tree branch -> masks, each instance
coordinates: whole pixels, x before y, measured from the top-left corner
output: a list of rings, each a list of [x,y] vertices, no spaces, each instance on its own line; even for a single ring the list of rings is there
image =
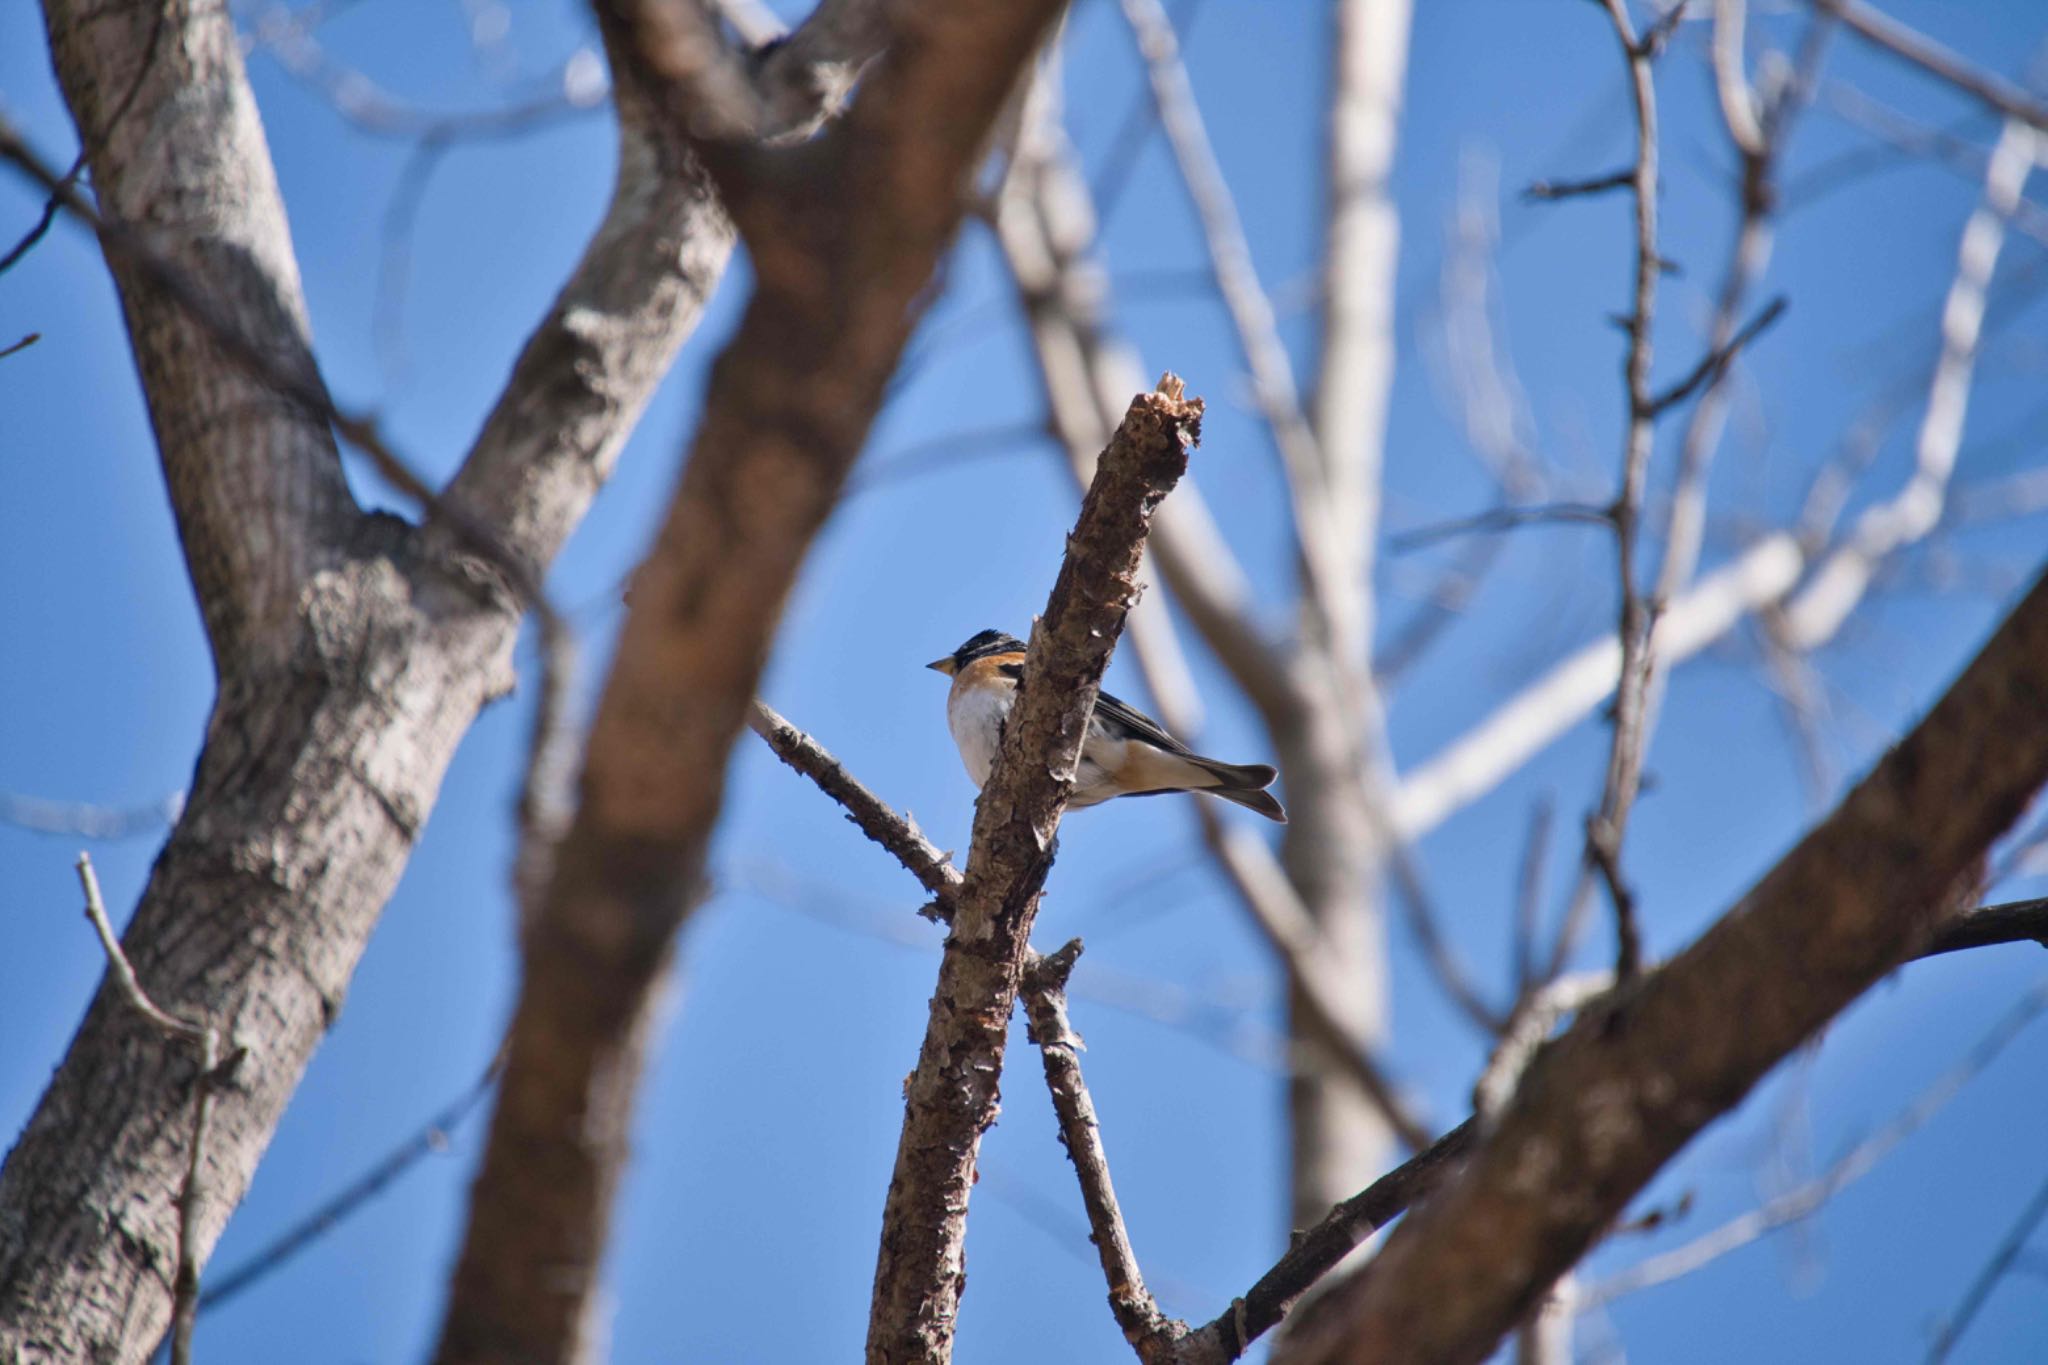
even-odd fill
[[[2034,587],[1926,718],[1729,914],[1671,963],[1584,1011],[1568,1032],[1541,1052],[1465,1174],[1397,1232],[1369,1272],[1339,1289],[1332,1319],[1298,1341],[1300,1362],[1405,1358],[1476,1362],[1526,1313],[1550,1281],[1570,1267],[1632,1197],[1703,1125],[1736,1103],[1774,1064],[1932,937],[1945,906],[1967,889],[1986,850],[2048,778],[2048,734],[2027,723],[2048,683],[2048,579]]]
[[[1064,986],[1083,947],[1077,938],[1053,954],[1035,958],[1025,967],[1022,982],[1032,1041],[1038,1045],[1063,1144],[1076,1171],[1094,1243],[1108,1285],[1111,1310],[1123,1334],[1145,1365],[1167,1365],[1178,1358],[1174,1347],[1187,1328],[1165,1317],[1146,1287],[1113,1186],[1095,1109],[1081,1072],[1078,1054],[1082,1045],[1068,1018]]]
[[[950,922],[962,876],[950,863],[950,856],[928,841],[909,814],[896,812],[854,776],[825,748],[762,702],[756,700],[749,714],[749,725],[788,766],[809,778],[827,795],[844,807],[850,820],[861,832],[893,855],[932,894],[942,910],[941,917]]]
[[[1151,511],[1180,478],[1199,429],[1201,403],[1181,400],[1179,382],[1168,377],[1157,394],[1138,395],[1101,459],[1042,619],[1034,629],[1019,694],[1004,726],[1002,747],[976,807],[972,848],[917,1067],[906,1085],[906,1113],[884,1215],[867,1346],[870,1363],[949,1360],[961,1286],[966,1215],[982,1134],[995,1117],[998,1077],[1033,918],[1102,673],[1137,588],[1135,576]]]

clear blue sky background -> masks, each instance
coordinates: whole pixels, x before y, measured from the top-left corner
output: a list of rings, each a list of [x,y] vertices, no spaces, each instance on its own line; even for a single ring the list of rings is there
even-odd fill
[[[938,948],[908,877],[746,738],[715,860],[720,892],[691,925],[642,1114],[610,1268],[618,1361],[852,1359],[862,1334],[879,1213]],[[186,785],[212,684],[111,288],[90,241],[64,225],[0,284],[0,344],[43,333],[0,377],[0,792],[128,806]],[[1560,496],[1605,497],[1617,461],[1628,223],[1623,199],[1528,207],[1519,186],[1618,166],[1631,142],[1622,71],[1602,15],[1579,0],[1429,0],[1417,13],[1397,190],[1404,233],[1386,519],[1394,530],[1477,509],[1491,497],[1427,358],[1461,156],[1481,152],[1499,163],[1505,329]],[[1069,824],[1039,933],[1087,936],[1086,1062],[1139,1252],[1169,1312],[1212,1316],[1282,1249],[1283,1142],[1274,968],[1197,849],[1178,799],[1094,809]],[[375,341],[384,218],[408,148],[355,131],[262,51],[250,59],[330,381],[431,470],[450,471],[604,204],[613,152],[601,112],[450,154],[424,192],[395,356]],[[968,439],[934,467],[854,494],[821,537],[784,625],[764,694],[948,846],[965,848],[973,794],[942,726],[943,683],[919,667],[983,625],[1021,630],[1045,597],[1076,498],[1045,441]],[[1913,1360],[2048,1168],[2048,1028],[2035,1029],[1881,1168],[1808,1225],[1621,1303],[1580,1335],[1655,1362]],[[229,1268],[472,1083],[511,1002],[510,805],[527,700],[489,713],[460,752],[421,848],[214,1264]],[[1888,159],[1794,204],[1771,276],[1793,309],[1745,363],[1717,489],[1718,559],[1746,526],[1784,516],[1850,421],[1880,397],[1903,400],[1869,481],[1882,492],[1902,479],[1957,236],[1977,192],[1968,169]],[[2039,950],[2009,947],[1910,968],[1847,1016],[1660,1180],[1650,1202],[1695,1196],[1675,1230],[1602,1250],[1593,1278],[1729,1217],[1885,1122],[2044,975]],[[1675,679],[1629,853],[1656,952],[1686,943],[1792,841],[1813,812],[1751,639],[1741,634]],[[482,1125],[475,1119],[390,1193],[199,1331],[207,1362],[410,1362],[430,1348]],[[1193,79],[1298,360],[1309,358],[1327,7],[1302,0],[1208,0],[1188,38]],[[1282,494],[1170,163],[1152,137],[1107,229],[1123,325],[1212,404],[1197,476],[1275,613],[1289,590]],[[1019,1050],[974,1207],[963,1361],[1124,1360],[1031,1054]],[[1943,555],[1917,554],[1821,660],[1832,688],[1826,743],[1838,780],[1857,771],[1938,691],[2042,557],[2040,520],[1946,537]],[[1425,758],[1612,616],[1608,545],[1591,530],[1522,531],[1471,611],[1393,700],[1393,744],[1403,767]],[[25,1120],[102,970],[70,870],[75,841],[0,827],[0,1132]],[[1038,382],[987,236],[970,229],[916,351],[924,357],[878,425],[861,477],[938,437],[1038,420]],[[443,111],[502,105],[593,39],[581,7],[559,0],[513,4],[505,70],[477,58],[457,4],[371,0],[322,30],[331,54],[403,99]],[[1522,835],[1532,801],[1555,795],[1554,904],[1596,784],[1604,732],[1589,722],[1420,849],[1460,950],[1498,983]],[[552,581],[587,633],[593,688],[618,614],[616,591],[665,501],[711,358],[747,289],[736,268]],[[1667,118],[1666,252],[1685,269],[1665,284],[1660,375],[1691,363],[1730,231],[1729,165],[1694,24],[1659,71]],[[2002,265],[1959,481],[1973,483],[2040,462],[2044,244],[2015,235]],[[1397,928],[1394,1062],[1438,1122],[1461,1117],[1482,1045],[1442,1004]],[[1074,138],[1097,167],[1143,87],[1115,6],[1082,0],[1069,36]],[[1897,0],[1891,10],[1984,64],[2020,76],[2048,30],[2038,4]],[[32,6],[0,5],[0,101],[52,158],[74,152]],[[1954,95],[1843,40],[1827,72],[1980,149],[1996,124]],[[1997,1292],[1956,1359],[2036,1362],[2048,1351],[2048,1247]],[[1211,707],[1203,746],[1233,759],[1262,757],[1256,725],[1197,652]],[[1873,144],[1825,109],[1799,130],[1790,181]],[[94,848],[118,914],[134,903],[159,835]],[[1403,620],[1429,560],[1391,563],[1384,614]],[[0,180],[0,238],[33,221],[37,197]],[[1124,663],[1111,685],[1143,696]]]

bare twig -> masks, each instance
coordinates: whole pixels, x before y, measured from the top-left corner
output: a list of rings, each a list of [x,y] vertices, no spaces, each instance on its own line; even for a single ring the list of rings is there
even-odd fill
[[[1353,1197],[1335,1206],[1323,1220],[1292,1237],[1287,1253],[1223,1314],[1188,1335],[1176,1358],[1180,1365],[1218,1365],[1239,1358],[1258,1337],[1278,1323],[1297,1299],[1375,1233],[1438,1187],[1478,1142],[1477,1122],[1468,1119]]]
[[[2032,942],[2048,948],[2048,899],[2032,899],[1981,907],[1946,922],[1919,955],[1923,958],[1983,947]]]
[[[1532,807],[1516,884],[1513,941],[1514,991],[1517,1008],[1536,981],[1536,947],[1551,826],[1554,816],[1555,802],[1546,796]]]
[[[213,1105],[213,1090],[222,1068],[220,1035],[213,1025],[180,1018],[161,1009],[144,991],[110,923],[90,855],[81,851],[75,867],[85,896],[85,912],[106,954],[111,981],[131,1009],[165,1035],[192,1049],[197,1059],[186,1170],[176,1201],[180,1213],[173,1284],[172,1365],[191,1365],[203,1253],[200,1247],[199,1221],[206,1166],[206,1143]]]
[[[475,1111],[492,1091],[502,1066],[502,1051],[467,1090],[434,1114],[422,1126],[363,1173],[264,1246],[224,1272],[214,1275],[197,1301],[201,1313],[214,1309],[256,1285],[369,1203],[430,1154],[444,1150],[452,1133]]]
[[[1288,355],[1277,328],[1271,301],[1260,283],[1241,220],[1206,131],[1170,22],[1158,0],[1122,0],[1122,8],[1144,58],[1161,123],[1200,222],[1218,289],[1226,305],[1251,375],[1254,394],[1283,462],[1301,553],[1306,597],[1344,658],[1359,657],[1360,641],[1346,640],[1340,620],[1357,589],[1343,575],[1346,557],[1338,545],[1327,499],[1325,457],[1304,411]]]
[[[755,702],[749,716],[749,725],[787,765],[809,778],[846,810],[848,819],[864,834],[890,852],[933,895],[949,920],[962,876],[951,864],[948,856],[928,840],[908,813],[898,813],[844,768],[828,750],[762,702]]]
[[[2048,1215],[2048,1181],[2044,1181],[2034,1194],[1966,1291],[1964,1298],[1942,1327],[1926,1358],[1928,1365],[1937,1365],[1946,1360],[1993,1290],[2020,1257],[2027,1242]]]
[[[1603,0],[1630,71],[1638,143],[1631,181],[1635,223],[1634,294],[1627,324],[1626,393],[1627,424],[1620,487],[1609,513],[1615,529],[1619,599],[1620,674],[1613,714],[1613,734],[1600,804],[1586,826],[1586,862],[1605,879],[1615,914],[1617,977],[1626,981],[1640,966],[1641,946],[1632,893],[1621,868],[1625,827],[1639,787],[1646,743],[1649,689],[1655,665],[1653,646],[1654,612],[1636,584],[1636,550],[1643,497],[1654,436],[1656,401],[1651,392],[1653,318],[1661,259],[1658,245],[1659,137],[1653,73],[1654,40],[1638,39],[1624,0]]]
[[[1532,525],[1576,525],[1611,526],[1611,508],[1580,502],[1557,502],[1528,506],[1502,506],[1468,516],[1393,533],[1386,539],[1390,553],[1403,554],[1429,547],[1449,539],[1476,533],[1495,533]]]
[[[130,808],[119,808],[91,803],[63,802],[0,792],[0,823],[36,832],[100,840],[117,840],[147,833],[157,833],[176,821],[184,807],[185,793],[178,790],[148,805]]]
[[[1723,120],[1740,154],[1745,158],[1761,158],[1767,154],[1768,140],[1761,112],[1745,73],[1744,38],[1747,0],[1714,0],[1713,28],[1711,57]]]
[[[1552,202],[1571,198],[1592,196],[1618,190],[1634,188],[1636,173],[1633,167],[1593,177],[1574,180],[1538,180],[1525,187],[1522,193],[1526,200],[1541,202]]]
[[[1687,375],[1651,399],[1648,412],[1652,418],[1685,401],[1703,387],[1717,382],[1738,353],[1775,322],[1787,310],[1787,300],[1782,295],[1772,301],[1728,340],[1714,346]]]
[[[1860,1141],[1816,1177],[1681,1246],[1639,1262],[1584,1290],[1583,1307],[1595,1309],[1626,1295],[1682,1277],[1776,1229],[1804,1219],[1878,1166],[1891,1151],[1922,1127],[1990,1064],[2023,1029],[2048,1009],[2048,982],[2032,988],[1961,1058],[1880,1129]]]
[[[1069,1022],[1064,987],[1083,947],[1076,938],[1054,953],[1036,958],[1025,967],[1022,990],[1030,1021],[1031,1039],[1038,1045],[1063,1144],[1076,1171],[1094,1243],[1108,1287],[1110,1307],[1127,1341],[1146,1365],[1173,1361],[1173,1345],[1186,1333],[1185,1325],[1166,1318],[1147,1289],[1113,1187],[1096,1111],[1081,1072],[1078,1054],[1082,1043]]]
[[[41,340],[41,333],[30,332],[17,341],[0,349],[0,360],[25,350]]]
[[[1270,849],[1257,837],[1219,819],[1205,804],[1198,807],[1206,841],[1260,930],[1282,963],[1309,1031],[1329,1050],[1332,1060],[1378,1108],[1399,1140],[1412,1151],[1427,1145],[1428,1135],[1387,1075],[1381,1062],[1360,1044],[1340,1005],[1345,987],[1331,979],[1319,948],[1320,932]]]

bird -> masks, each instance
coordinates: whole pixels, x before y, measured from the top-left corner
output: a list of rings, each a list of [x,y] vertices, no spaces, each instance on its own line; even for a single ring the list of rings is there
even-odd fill
[[[1279,777],[1275,768],[1263,764],[1237,765],[1195,754],[1154,720],[1104,690],[1098,694],[1068,804],[1069,809],[1089,807],[1120,796],[1143,796],[1179,791],[1201,792],[1238,804],[1281,824],[1288,820],[1282,805],[1265,789]],[[948,724],[971,780],[979,787],[985,785],[1023,674],[1026,644],[1010,634],[988,628],[972,636],[951,653],[926,665],[952,679],[947,705]]]

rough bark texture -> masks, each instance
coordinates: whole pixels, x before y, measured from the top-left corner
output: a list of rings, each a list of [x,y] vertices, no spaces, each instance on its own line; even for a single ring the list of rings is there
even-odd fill
[[[239,1200],[311,1052],[339,1009],[351,972],[431,806],[450,755],[482,704],[507,689],[519,611],[493,574],[442,536],[354,508],[324,422],[233,361],[118,252],[111,257],[220,684],[190,796],[123,939],[147,993],[169,1010],[210,1021],[244,1054],[217,1098],[205,1153],[202,1254]],[[187,1049],[165,1043],[102,989],[0,1177],[0,1360],[143,1360],[166,1324],[193,1067]],[[58,74],[88,147],[95,190],[108,217],[141,225],[158,264],[177,269],[286,374],[312,373],[303,308],[280,201],[225,6],[51,3],[45,7]],[[543,565],[578,518],[723,262],[722,248],[700,249],[702,188],[663,174],[627,129],[620,193],[576,275],[531,345],[469,464],[465,498],[524,506],[507,543]]]
[[[588,742],[577,814],[556,854],[553,876],[525,932],[523,981],[502,1085],[438,1352],[442,1362],[581,1360],[591,1353],[598,1276],[651,1017],[671,942],[697,889],[733,743],[747,715],[787,593],[866,436],[934,268],[957,226],[986,131],[1059,6],[1052,1],[905,6],[896,15],[891,45],[845,119],[813,142],[781,149],[731,142],[699,145],[749,246],[757,285],[736,334],[716,362],[682,480],[652,553],[635,577],[626,621]],[[701,51],[669,45],[700,38],[639,3],[598,7],[677,130],[694,129]]]
[[[1136,578],[1151,511],[1182,474],[1199,429],[1200,405],[1152,393],[1138,396],[1102,457],[1044,615],[1033,631],[1020,693],[1004,729],[1002,748],[976,807],[972,845],[917,1067],[906,1085],[906,1113],[885,1210],[866,1354],[872,1364],[949,1361],[964,1272],[964,1237],[981,1136],[996,1116],[1004,1050],[1040,889],[1051,864],[1055,834],[1108,657],[1139,588]]]
[[[1083,947],[1076,938],[1055,953],[1028,961],[1022,978],[1031,1039],[1038,1047],[1062,1142],[1075,1169],[1093,1242],[1108,1286],[1108,1301],[1116,1322],[1143,1365],[1169,1365],[1177,1359],[1176,1345],[1186,1333],[1185,1324],[1167,1319],[1147,1289],[1114,1189],[1098,1116],[1081,1071],[1079,1055],[1084,1045],[1071,1025],[1064,988]]]
[[[1922,722],[1723,919],[1676,959],[1585,1012],[1567,1033],[1539,1053],[1505,1112],[1464,1173],[1398,1231],[1368,1271],[1347,1282],[1331,1312],[1293,1342],[1288,1361],[1481,1361],[1624,1208],[1628,1200],[1710,1120],[1734,1106],[1769,1069],[1934,935],[1948,906],[1970,889],[1986,849],[2020,814],[2048,775],[2048,732],[2037,722],[2048,702],[2048,579],[2039,582]]]

